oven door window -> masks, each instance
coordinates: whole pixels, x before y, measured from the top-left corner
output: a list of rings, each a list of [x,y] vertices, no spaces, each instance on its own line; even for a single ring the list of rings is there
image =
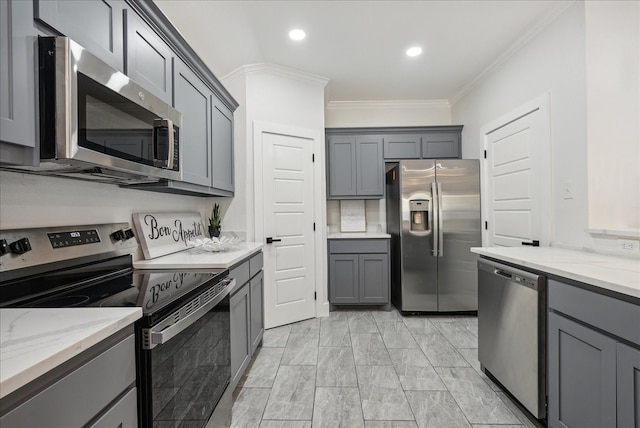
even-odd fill
[[[151,409],[154,425],[165,423],[169,426],[177,426],[182,422],[188,421],[190,427],[204,427],[230,381],[231,374],[230,365],[230,325],[229,300],[228,296],[200,319],[169,341],[150,350],[151,368],[150,379],[151,387]]]
[[[77,81],[78,93],[78,144],[82,147],[109,155],[143,164],[153,165],[153,153],[152,142],[155,114],[149,111],[79,72]]]

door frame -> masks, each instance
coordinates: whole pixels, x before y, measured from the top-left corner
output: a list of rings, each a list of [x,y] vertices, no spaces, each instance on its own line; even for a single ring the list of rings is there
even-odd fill
[[[540,141],[541,146],[540,150],[541,158],[539,163],[541,184],[540,218],[541,235],[539,239],[541,246],[549,246],[553,235],[551,216],[553,200],[552,196],[551,133],[551,117],[550,106],[551,96],[548,91],[540,96],[525,103],[505,114],[480,127],[480,134],[481,154],[487,149],[489,134],[535,111],[539,111]],[[481,155],[481,194],[487,195],[490,183],[488,159]],[[483,223],[489,219],[489,198],[481,197],[481,210]],[[488,246],[489,238],[488,230],[482,227],[482,246]]]
[[[313,140],[313,151],[315,159],[313,165],[314,192],[313,197],[313,210],[316,226],[314,237],[315,265],[315,290],[316,294],[315,317],[329,316],[328,287],[327,241],[326,220],[326,192],[324,130],[319,131],[314,129],[302,128],[265,121],[253,121],[253,151],[254,159],[253,163],[254,171],[254,231],[255,241],[264,243],[266,238],[263,225],[264,213],[263,186],[263,151],[261,134],[268,133],[293,136]],[[274,288],[265,282],[264,291]]]

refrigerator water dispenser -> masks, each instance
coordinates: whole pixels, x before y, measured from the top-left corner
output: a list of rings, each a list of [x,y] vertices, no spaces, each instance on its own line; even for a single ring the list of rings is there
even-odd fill
[[[429,222],[430,200],[409,200],[410,210],[410,227],[411,231],[430,231]]]

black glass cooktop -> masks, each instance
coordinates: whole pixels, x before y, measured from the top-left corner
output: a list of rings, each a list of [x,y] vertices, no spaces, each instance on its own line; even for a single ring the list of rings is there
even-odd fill
[[[156,270],[132,270],[130,257],[126,256],[105,261],[51,272],[0,284],[0,307],[66,308],[71,307],[141,307],[144,315],[156,315],[160,312],[172,310],[228,276],[228,270],[190,270],[178,271]]]

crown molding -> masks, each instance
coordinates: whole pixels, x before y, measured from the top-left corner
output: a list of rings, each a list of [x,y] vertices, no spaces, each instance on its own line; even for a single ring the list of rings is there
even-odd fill
[[[352,110],[375,109],[413,109],[436,108],[444,108],[449,109],[450,105],[448,100],[374,100],[372,101],[331,101],[326,104],[325,109],[328,110]]]
[[[250,74],[259,73],[263,73],[270,74],[310,84],[321,86],[326,86],[330,79],[314,74],[294,69],[277,64],[267,63],[259,63],[255,64],[244,65],[229,73],[222,78],[223,81],[230,81]]]
[[[541,32],[549,26],[571,6],[575,3],[575,0],[569,1],[560,1],[546,14],[538,21],[523,35],[495,60],[491,63],[471,81],[466,84],[456,93],[449,99],[451,106],[455,105],[459,101],[477,86],[492,72],[516,54]]]

